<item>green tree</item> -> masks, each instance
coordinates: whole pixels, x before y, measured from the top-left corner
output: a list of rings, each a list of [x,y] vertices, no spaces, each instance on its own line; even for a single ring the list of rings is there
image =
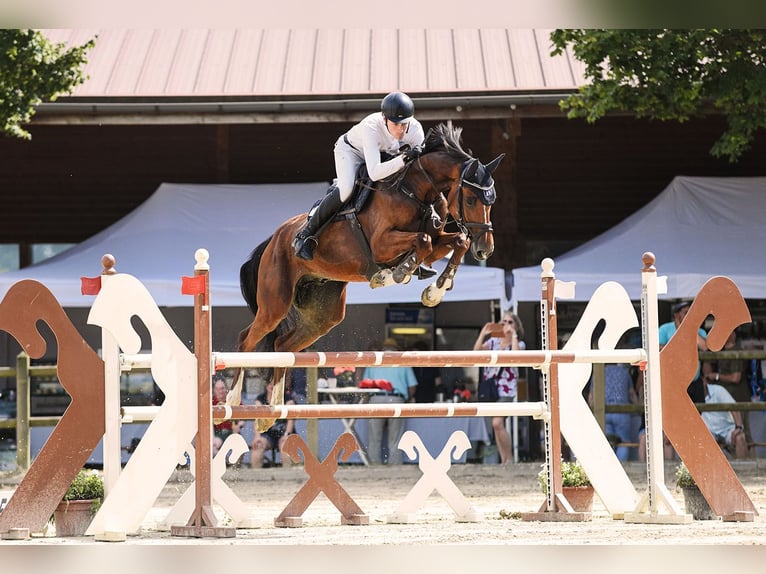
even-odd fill
[[[95,38],[82,45],[67,50],[65,44],[53,44],[39,31],[27,30],[1,29],[0,34],[0,131],[12,136],[28,139],[32,136],[21,126],[30,121],[35,112],[35,106],[44,101],[54,101],[57,96],[69,93],[86,79],[81,68],[86,62],[86,53],[95,44]]]
[[[728,126],[709,152],[716,157],[728,157],[730,162],[736,162],[750,146],[756,131],[766,125],[766,30],[728,29],[687,30],[657,29],[625,30],[585,29],[557,29],[551,35],[554,56],[570,47],[575,57],[586,65],[586,83],[578,92],[561,101],[560,105],[570,118],[581,117],[592,123],[613,110],[633,112],[637,117],[684,122],[691,117],[709,113],[724,114]]]

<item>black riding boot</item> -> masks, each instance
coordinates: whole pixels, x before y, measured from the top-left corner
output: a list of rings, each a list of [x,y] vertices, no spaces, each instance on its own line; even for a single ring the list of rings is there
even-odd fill
[[[343,203],[340,198],[339,190],[336,186],[332,186],[329,191],[322,200],[309,218],[307,223],[303,229],[297,234],[293,242],[293,246],[297,257],[306,260],[313,260],[314,251],[318,243],[317,237],[323,228],[341,208]]]

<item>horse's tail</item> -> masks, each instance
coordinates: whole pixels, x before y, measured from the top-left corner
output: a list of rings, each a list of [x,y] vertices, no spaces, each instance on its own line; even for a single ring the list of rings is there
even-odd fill
[[[271,241],[271,237],[269,237],[254,249],[248,260],[243,263],[240,269],[240,285],[242,295],[248,307],[255,316],[257,313],[257,289],[258,275],[261,258],[269,242]]]

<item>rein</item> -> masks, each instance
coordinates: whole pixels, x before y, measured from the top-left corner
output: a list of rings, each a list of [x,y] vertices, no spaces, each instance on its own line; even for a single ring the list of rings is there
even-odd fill
[[[456,223],[459,229],[468,237],[473,237],[474,232],[480,234],[494,231],[492,223],[474,222],[466,222],[463,205],[463,190],[465,185],[469,185],[483,191],[481,186],[476,183],[464,179],[465,174],[474,158],[472,158],[463,163],[457,185],[458,219],[453,218],[448,212],[448,217],[452,218]],[[416,162],[410,162],[400,174],[394,183],[396,190],[419,204],[424,213],[424,220],[427,210],[434,212],[435,202],[429,203],[422,200],[404,186],[404,180],[411,167]],[[418,166],[431,187],[449,204],[448,197],[443,192],[439,192],[435,182],[423,165],[419,156],[416,161]]]

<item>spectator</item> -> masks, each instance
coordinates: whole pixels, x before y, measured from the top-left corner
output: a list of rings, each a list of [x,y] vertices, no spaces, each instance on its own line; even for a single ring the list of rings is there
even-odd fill
[[[399,449],[398,445],[404,430],[404,418],[374,418],[368,420],[368,458],[371,464],[402,464],[402,453]],[[370,404],[384,404],[413,402],[418,382],[412,367],[385,367],[374,366],[365,368],[362,379],[379,380],[388,381],[391,385],[392,389],[384,394],[375,394],[370,397]],[[387,338],[383,344],[383,351],[399,351],[398,343],[393,338]],[[387,457],[383,453],[383,434],[385,430],[388,434],[387,447]]]
[[[502,336],[492,336],[492,331],[496,327],[496,323],[486,323],[480,332],[474,344],[473,350],[522,350],[526,348],[523,338],[523,326],[518,316],[509,310],[504,313],[502,321]],[[479,400],[507,402],[517,401],[519,368],[506,366],[500,367],[489,366],[482,369],[480,385],[493,391],[487,398],[479,396]],[[508,464],[512,459],[510,435],[506,426],[507,417],[492,417],[492,427],[500,459],[500,464]]]
[[[213,425],[212,456],[216,456],[226,438],[231,434],[240,432],[242,425],[241,421],[236,421],[226,420]],[[214,375],[212,405],[226,404],[226,397],[228,391],[225,379],[222,375]]]
[[[307,400],[307,373],[305,368],[290,368],[286,374],[287,390],[296,404],[306,404]]]
[[[414,398],[416,403],[432,403],[436,401],[437,392],[443,392],[441,372],[439,367],[421,366],[413,367],[417,382]],[[413,345],[412,350],[417,351],[424,351],[428,350],[426,343],[420,339]]]
[[[266,450],[276,451],[277,450],[281,452],[283,444],[289,435],[294,433],[295,423],[295,419],[278,419],[274,423],[265,433],[259,433],[256,429],[254,439],[251,446],[251,457],[250,464],[251,468],[262,468],[265,464],[265,454]],[[255,397],[254,405],[267,405],[271,404],[272,395],[274,387],[274,381],[269,379],[263,392]],[[289,392],[285,392],[284,400],[284,404],[294,406],[295,402]],[[270,460],[271,464],[275,464],[275,460]]]
[[[720,359],[714,362],[704,361],[702,367],[702,373],[708,383],[718,384],[725,388],[737,402],[751,402],[751,390],[747,376],[747,362],[742,359]],[[723,347],[723,351],[733,351],[742,349],[737,340],[736,332],[732,331]],[[751,442],[748,411],[739,411],[743,425],[747,442]]]
[[[719,444],[730,452],[733,450],[736,458],[740,459],[748,457],[748,447],[742,422],[741,413],[737,411],[705,411],[701,413],[703,420]],[[703,378],[703,385],[705,392],[705,403],[711,404],[722,403],[732,403],[736,402],[729,392],[719,384],[709,384]]]
[[[638,404],[638,397],[636,393],[628,364],[606,364],[604,368],[605,386],[605,401],[606,405],[619,404]],[[619,443],[631,442],[631,413],[623,413],[607,412],[605,416],[605,434],[616,442],[615,449],[619,461],[626,461],[629,457],[629,446],[619,446]],[[589,399],[590,404],[593,405],[593,384],[591,379]]]

